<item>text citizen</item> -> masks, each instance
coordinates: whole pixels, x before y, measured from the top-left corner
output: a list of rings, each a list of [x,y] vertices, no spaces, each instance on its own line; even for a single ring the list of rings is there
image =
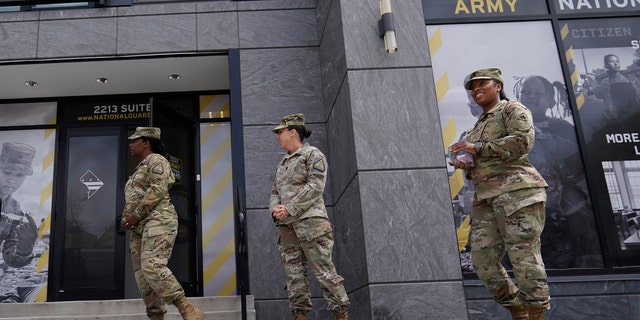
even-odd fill
[[[630,27],[599,27],[597,28],[585,28],[575,29],[571,30],[571,34],[572,38],[603,38],[624,37],[628,37],[633,35]]]

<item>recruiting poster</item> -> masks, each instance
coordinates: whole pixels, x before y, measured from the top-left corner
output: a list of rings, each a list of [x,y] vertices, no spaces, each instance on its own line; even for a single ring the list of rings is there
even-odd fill
[[[46,289],[48,278],[48,268],[51,216],[54,148],[55,144],[55,129],[40,129],[38,130],[0,131],[0,195],[2,202],[0,217],[0,248],[3,253],[0,257],[0,303],[17,302],[42,302],[46,300]]]
[[[564,81],[557,48],[550,21],[499,23],[452,25],[427,25],[438,104],[443,132],[445,150],[453,143],[464,138],[466,130],[470,129],[482,112],[463,85],[466,76],[474,70],[495,66],[502,70],[504,82],[504,91],[510,100],[519,100],[531,110],[536,131],[535,146],[528,156],[531,162],[548,182],[545,229],[541,237],[543,258],[547,268],[570,268],[601,267],[603,263],[595,219],[576,133],[575,124]],[[464,177],[464,173],[449,166],[450,184],[462,266],[464,271],[472,271],[468,245],[465,241],[474,191],[472,183]]]
[[[594,183],[595,192],[608,235],[616,234],[617,249],[627,252],[637,250],[636,256],[640,259],[640,241],[638,237],[640,226],[640,201],[640,23],[640,17],[625,18],[559,21],[563,45],[572,77],[572,86],[576,99],[575,105],[578,110],[579,125],[585,140],[589,174]]]

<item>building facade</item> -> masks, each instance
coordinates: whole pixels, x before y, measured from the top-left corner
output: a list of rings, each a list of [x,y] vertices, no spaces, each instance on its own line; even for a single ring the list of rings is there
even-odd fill
[[[24,143],[36,149],[31,165],[34,171],[10,194],[39,224],[33,262],[21,268],[3,264],[5,296],[25,302],[131,298],[138,297],[126,254],[126,233],[115,224],[123,206],[122,187],[136,162],[128,157],[126,137],[138,126],[161,126],[172,167],[179,180],[171,195],[179,213],[181,230],[170,265],[190,296],[211,296],[247,293],[255,296],[257,319],[286,319],[289,313],[284,274],[277,250],[277,232],[268,211],[268,198],[277,162],[283,154],[271,130],[284,114],[303,112],[313,133],[309,141],[328,155],[329,175],[325,199],[335,230],[334,260],[352,300],[352,319],[508,319],[508,313],[493,302],[471,270],[464,240],[469,188],[447,164],[446,146],[458,139],[473,120],[473,109],[462,86],[465,74],[480,67],[497,66],[503,70],[510,98],[533,103],[543,98],[529,97],[531,81],[544,77],[552,87],[543,117],[562,128],[546,132],[540,123],[537,145],[546,147],[531,158],[551,182],[544,252],[553,299],[549,319],[636,319],[640,317],[640,253],[636,245],[638,227],[634,223],[640,204],[640,157],[637,125],[637,113],[616,112],[615,97],[633,92],[633,86],[608,86],[605,56],[615,54],[627,80],[638,73],[639,4],[637,0],[586,1],[554,0],[487,1],[429,0],[391,1],[399,51],[387,54],[377,26],[381,18],[378,0],[267,0],[259,1],[155,1],[88,3],[86,8],[26,7],[0,13],[0,70],[6,75],[0,82],[0,143]],[[330,318],[316,281],[312,281],[315,308],[311,319]],[[640,104],[629,97],[626,110],[640,109]],[[19,222],[21,214],[10,215],[5,202],[2,214]]]

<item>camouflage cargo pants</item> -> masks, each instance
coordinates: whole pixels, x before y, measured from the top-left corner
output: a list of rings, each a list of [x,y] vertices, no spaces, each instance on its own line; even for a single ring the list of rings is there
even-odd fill
[[[550,297],[546,273],[541,254],[540,235],[544,227],[545,217],[545,208],[544,195],[539,193],[545,191],[536,189],[526,189],[512,192],[493,198],[479,201],[474,199],[470,237],[472,261],[475,271],[498,303],[504,306],[513,306],[522,305],[528,307],[539,307],[548,309]],[[514,284],[502,264],[505,253],[508,254],[518,286]]]
[[[286,279],[286,285],[292,313],[308,313],[312,308],[310,289],[307,273],[307,264],[319,282],[328,305],[327,310],[341,310],[349,305],[349,300],[342,282],[344,278],[337,274],[332,258],[332,252],[334,241],[331,231],[331,225],[327,220],[310,218],[299,222],[294,222],[295,227],[290,225],[279,227],[279,250],[285,271]],[[295,235],[297,230],[300,235]]]
[[[148,313],[165,313],[165,303],[170,304],[185,295],[183,289],[167,265],[176,239],[178,227],[177,219],[153,213],[152,217],[145,223],[140,234],[136,232],[131,232],[130,246],[134,275]]]

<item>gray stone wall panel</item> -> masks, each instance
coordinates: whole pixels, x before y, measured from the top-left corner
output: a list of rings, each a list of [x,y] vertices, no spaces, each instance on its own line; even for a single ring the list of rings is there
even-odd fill
[[[244,11],[239,12],[239,44],[241,48],[280,47],[305,46],[318,46],[315,9],[306,9],[304,10],[262,11]]]
[[[438,111],[435,107],[435,91],[430,70],[421,68],[410,69],[350,71],[348,75],[350,90],[358,170],[433,167],[444,167],[445,165]]]
[[[263,320],[283,320],[291,318],[290,313],[289,303],[287,299],[283,298],[284,299],[272,300],[265,300],[261,301],[256,299],[255,304],[256,315],[256,319]]]
[[[624,275],[620,274],[595,278],[591,276],[579,277],[581,276],[554,278],[549,278],[549,285],[552,299],[551,308],[546,314],[547,319],[579,320],[586,319],[607,320],[612,319],[631,320],[640,319],[640,281],[637,276]],[[478,280],[465,280],[465,296],[467,297],[470,320],[484,320],[504,318],[508,318],[508,312],[494,301],[482,283]]]
[[[640,296],[636,295],[618,295],[614,296],[600,295],[598,296],[580,296],[557,298],[552,298],[551,305],[551,309],[545,313],[546,319],[579,320],[589,319],[590,320],[635,320],[640,319]],[[483,320],[508,319],[510,313],[492,300],[469,300],[468,305],[470,320]]]
[[[360,186],[364,234],[370,283],[383,282],[400,282],[461,279],[461,271],[457,251],[457,243],[453,221],[447,173],[443,169],[431,170],[382,171],[372,172],[359,172],[358,177]]]
[[[356,320],[398,320],[397,318],[377,319],[371,317],[372,311],[370,291],[370,287],[368,286],[359,288],[354,291],[348,291],[348,295],[350,300],[349,315],[349,319]]]
[[[332,178],[331,190],[333,199],[337,201],[350,183],[353,181],[357,173],[357,168],[353,129],[353,125],[349,95],[348,82],[345,82],[329,117],[327,124],[327,135],[329,143],[329,151],[328,155],[329,161],[332,165]]]
[[[50,21],[40,21],[38,45],[38,58],[70,57],[87,56],[114,55],[116,52],[116,18],[95,18],[97,19],[48,20]]]
[[[335,229],[335,260],[338,271],[345,279],[344,284],[348,293],[367,286],[370,282],[368,275],[368,266],[370,262],[367,259],[363,222],[362,209],[358,180],[354,179],[338,200],[334,209]]]
[[[38,22],[8,22],[6,23],[0,23],[0,33],[2,41],[2,46],[0,46],[0,59],[4,60],[25,59],[34,59],[37,55],[38,29]]]
[[[233,11],[233,12],[237,11],[238,3],[240,2],[222,1],[202,1],[196,3],[196,10],[198,13],[207,12],[222,12]]]
[[[256,300],[265,299],[287,299],[287,295],[284,289],[285,281],[285,277],[277,246],[278,233],[268,210],[267,209],[247,210],[247,242],[248,246],[250,283],[249,287]]]
[[[256,300],[261,299],[287,299],[286,280],[283,265],[280,259],[278,248],[278,231],[274,224],[269,211],[265,209],[247,211],[247,238],[249,261],[250,289]],[[322,291],[318,281],[309,269],[308,273],[312,297],[318,298],[322,299]],[[333,217],[333,209],[328,207],[329,217]],[[322,300],[323,307],[318,307],[315,309],[325,309],[326,303]]]
[[[271,130],[275,125],[261,126],[245,126],[243,134],[244,138],[245,168],[246,200],[246,206],[249,208],[268,208],[269,197],[277,163],[284,153]]]
[[[161,3],[138,5],[118,7],[118,15],[122,16],[156,15],[172,14],[189,13],[196,13],[196,2],[169,2],[167,3]]]
[[[321,85],[318,53],[317,48],[296,48],[294,49],[276,49],[244,50],[240,52],[243,104],[243,121],[244,125],[259,124],[277,124],[282,116],[300,112],[305,114],[306,123],[317,123],[325,121],[321,93]]]
[[[626,275],[611,275],[606,277],[595,279],[592,276],[580,277],[549,278],[549,284],[552,298],[556,297],[573,296],[578,291],[583,295],[587,296],[606,295],[636,295],[640,296],[640,279],[636,276],[630,277]],[[470,299],[491,299],[491,296],[480,280],[465,280],[465,295]]]
[[[41,20],[53,20],[76,19],[94,18],[109,17],[113,17],[117,16],[118,12],[117,8],[109,7],[111,8],[97,8],[85,9],[63,10],[49,10],[39,11]]]
[[[342,16],[344,27],[347,64],[350,69],[429,66],[430,62],[427,40],[427,35],[422,8],[421,1],[411,0],[413,1],[392,1],[391,5],[394,17],[397,42],[399,50],[392,54],[387,54],[384,45],[384,40],[379,37],[378,24],[380,17],[379,1],[354,1],[341,1],[343,11],[349,13]]]
[[[197,14],[197,48],[199,51],[214,50],[225,50],[238,47],[238,28],[237,13],[233,12],[223,12],[221,13],[211,13]]]
[[[443,319],[452,320],[467,320],[468,318],[465,308],[465,300],[461,282],[432,282],[426,283],[383,284],[377,285],[372,285],[370,288],[372,315],[369,319],[406,319],[439,320]],[[493,318],[491,319],[508,319],[507,318]]]
[[[324,1],[320,1],[317,3],[316,14],[317,25],[318,33],[318,38],[320,38],[323,33],[329,10],[330,7],[334,1],[330,0],[322,0]],[[335,1],[336,4],[338,2],[336,1]]]
[[[344,81],[347,70],[346,60],[344,52],[344,36],[343,36],[340,6],[340,1],[334,0],[328,11],[324,31],[321,37],[320,52],[320,64],[321,64],[323,96],[326,110],[325,114],[329,115],[328,111],[332,108],[337,95]]]
[[[277,299],[279,300],[256,301],[255,305],[256,313],[256,319],[261,320],[286,320],[293,319],[290,312],[289,301],[285,299]],[[314,309],[308,313],[308,318],[312,320],[333,319],[333,315],[329,311],[325,310],[327,306],[323,298],[312,298],[311,301]],[[351,316],[350,319],[354,319]]]
[[[196,23],[195,14],[178,14],[176,15],[142,16],[122,17],[118,18],[118,42],[117,46],[118,54],[126,54],[172,52],[196,51]]]
[[[238,10],[242,11],[257,10],[289,9],[301,8],[316,8],[316,0],[272,0],[268,1],[244,1],[238,2]],[[326,0],[319,0],[324,1]]]
[[[0,22],[8,22],[29,21],[36,21],[38,20],[40,16],[40,12],[32,11],[28,11],[30,12],[8,12],[0,13]]]
[[[276,139],[276,135],[271,130],[277,124],[271,124],[264,126],[246,126],[244,129],[244,139],[246,190],[246,204],[248,208],[268,208],[269,197],[273,180],[275,176],[275,170],[278,162],[287,151],[281,149],[279,143]],[[322,152],[327,153],[325,124],[311,124],[307,127],[314,132],[306,141],[319,148]],[[327,187],[325,189],[324,197],[326,205],[332,203],[329,190],[332,177],[332,164],[329,163]],[[281,117],[278,115],[277,120]]]

